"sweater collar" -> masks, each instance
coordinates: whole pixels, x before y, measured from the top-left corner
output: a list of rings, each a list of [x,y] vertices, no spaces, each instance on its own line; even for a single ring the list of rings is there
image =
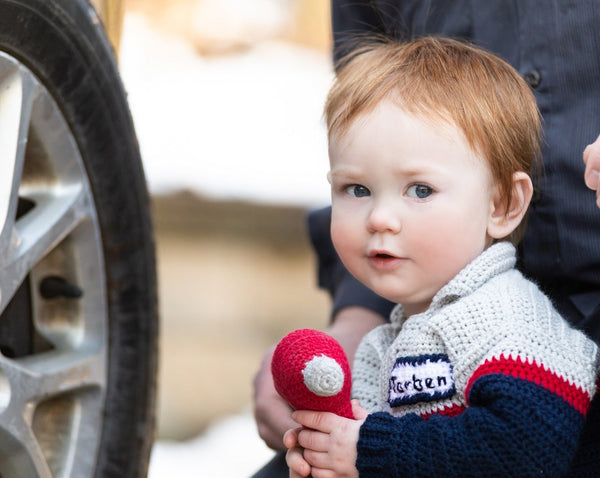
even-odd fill
[[[454,302],[459,299],[469,295],[495,276],[514,268],[516,261],[516,248],[509,242],[504,241],[492,245],[485,250],[436,293],[427,311],[415,316],[430,316],[444,306]],[[402,324],[407,318],[404,314],[403,307],[399,304],[391,311],[391,323]]]

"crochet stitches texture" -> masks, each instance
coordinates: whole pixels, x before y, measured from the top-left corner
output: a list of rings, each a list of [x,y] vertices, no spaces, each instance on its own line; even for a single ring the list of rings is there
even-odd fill
[[[353,395],[366,408],[372,413],[361,428],[357,465],[361,476],[455,476],[459,477],[516,476],[559,476],[566,471],[576,449],[578,436],[596,386],[598,367],[598,350],[596,345],[561,318],[545,295],[515,269],[515,248],[505,241],[490,247],[438,292],[427,312],[406,318],[400,305],[392,311],[391,323],[377,328],[365,337],[357,352],[353,372]]]

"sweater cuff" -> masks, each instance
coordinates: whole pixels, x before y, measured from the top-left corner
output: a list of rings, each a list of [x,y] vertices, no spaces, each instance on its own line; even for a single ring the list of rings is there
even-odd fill
[[[401,461],[397,455],[408,451],[401,445],[402,439],[402,430],[404,426],[400,427],[397,419],[386,412],[378,412],[369,415],[361,427],[357,447],[357,456],[356,467],[361,478],[368,477],[378,478],[382,476],[403,476],[406,470],[399,469]],[[403,418],[403,425],[409,427],[422,419],[415,415],[408,415]]]

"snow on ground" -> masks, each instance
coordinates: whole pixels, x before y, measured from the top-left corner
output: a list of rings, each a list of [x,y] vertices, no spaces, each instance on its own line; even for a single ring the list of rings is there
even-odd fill
[[[151,192],[155,194],[187,189],[217,198],[232,198],[320,207],[329,202],[329,189],[326,180],[327,158],[325,129],[321,117],[323,104],[331,79],[330,61],[327,56],[284,43],[266,43],[238,55],[205,58],[198,56],[187,42],[153,31],[142,16],[128,15],[125,20],[120,59],[122,76],[129,99]],[[249,476],[271,457],[273,453],[259,440],[250,412],[223,419],[196,439],[181,443],[158,441],[154,447],[150,467],[149,478],[171,478],[204,477],[235,478]]]
[[[202,435],[185,443],[160,441],[155,444],[152,454],[148,478],[198,478],[202,477],[239,478],[249,477],[270,459],[274,454],[257,437],[254,421],[250,412],[229,417],[217,423]]]
[[[330,59],[324,54],[282,42],[264,42],[244,52],[225,56],[203,57],[197,55],[192,46],[180,38],[161,34],[150,28],[144,17],[131,14],[126,16],[121,51],[121,70],[135,123],[151,192],[163,193],[184,188],[214,197],[249,199],[257,201],[317,206],[329,203],[329,190],[325,175],[328,169],[326,135],[322,117],[323,104],[332,78]]]

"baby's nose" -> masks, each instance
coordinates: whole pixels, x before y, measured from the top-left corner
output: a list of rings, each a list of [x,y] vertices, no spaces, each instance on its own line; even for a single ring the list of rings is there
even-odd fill
[[[375,204],[369,215],[367,227],[372,232],[387,232],[396,233],[400,232],[402,226],[399,212],[397,208],[387,204]]]

